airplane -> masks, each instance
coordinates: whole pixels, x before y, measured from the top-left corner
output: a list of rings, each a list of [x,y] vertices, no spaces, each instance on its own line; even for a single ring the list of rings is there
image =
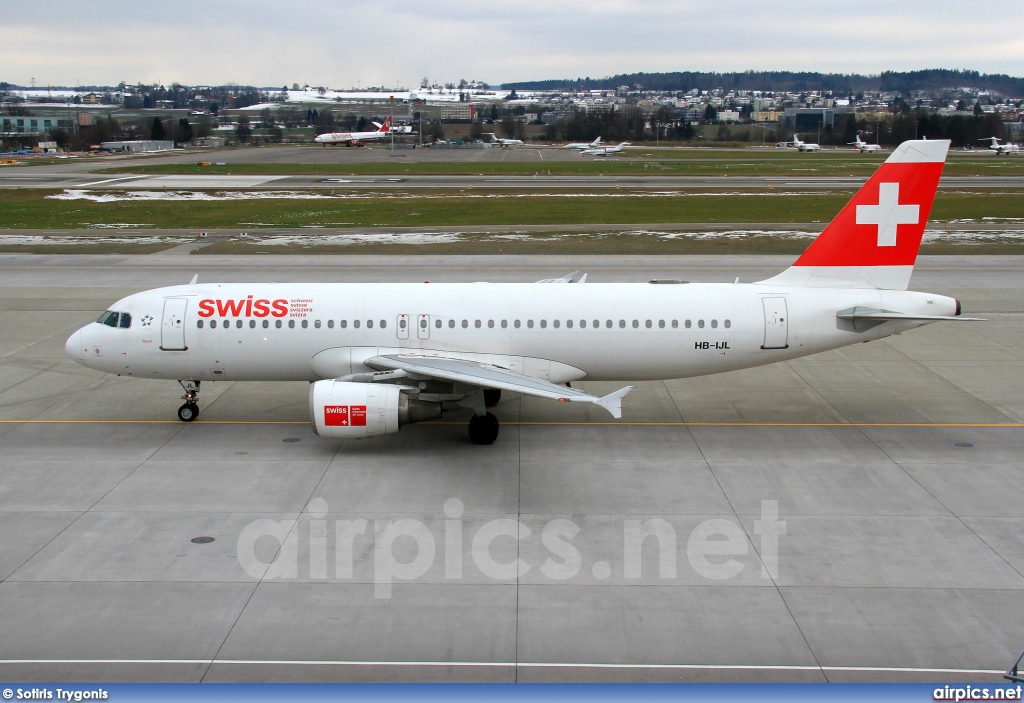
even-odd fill
[[[620,283],[588,283],[580,272],[532,283],[198,283],[157,288],[124,297],[66,341],[66,353],[88,368],[134,378],[177,380],[185,392],[177,417],[186,423],[197,419],[200,383],[214,381],[309,381],[310,423],[315,434],[333,439],[362,438],[398,432],[406,424],[439,419],[445,411],[470,410],[469,441],[484,446],[499,436],[499,420],[489,411],[506,391],[557,401],[589,404],[621,419],[621,404],[632,385],[601,395],[576,387],[576,381],[637,381],[692,377],[770,364],[882,338],[938,321],[969,321],[954,297],[907,290],[950,142],[920,140],[900,144],[792,266],[771,278],[753,283],[688,283],[678,280]]]
[[[376,131],[352,132],[334,133],[327,133],[316,136],[314,141],[325,146],[329,144],[343,144],[354,147],[361,146],[364,142],[382,139],[387,136],[391,128],[392,118],[389,116],[383,124],[374,122],[373,124],[379,127]]]
[[[607,156],[623,152],[625,147],[631,144],[628,142],[622,142],[616,146],[589,148],[581,150],[579,155],[586,156]]]
[[[997,156],[1002,155],[1010,156],[1019,153],[1021,149],[1020,147],[1012,142],[1001,144],[999,138],[993,136],[987,139],[990,141],[990,148]],[[987,141],[983,138],[978,141]]]
[[[520,146],[524,144],[523,140],[499,138],[493,133],[482,133],[484,134],[481,136],[490,137],[489,143],[495,143],[502,147],[515,146]]]
[[[800,140],[795,133],[791,143],[789,145],[801,152],[816,152],[821,150],[821,146],[815,143],[807,143]]]
[[[601,143],[601,138],[599,135],[593,142],[589,143],[570,143],[563,146],[562,148],[567,149],[579,149],[598,148]]]
[[[847,143],[857,147],[861,153],[866,153],[881,151],[881,146],[877,144],[869,144],[862,141],[859,134],[857,134],[853,143]]]

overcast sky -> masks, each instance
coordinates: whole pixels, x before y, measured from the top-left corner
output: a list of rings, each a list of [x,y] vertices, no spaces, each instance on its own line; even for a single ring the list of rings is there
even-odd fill
[[[51,85],[149,83],[290,85],[294,82],[338,88],[373,85],[415,87],[423,76],[442,83],[476,79],[491,82],[684,70],[794,70],[872,73],[942,67],[1024,76],[1024,8],[1020,0],[993,0],[983,3],[943,0],[862,0],[855,2],[772,0],[765,2],[706,0],[518,0],[513,3],[461,0],[354,2],[346,0],[176,0],[158,3],[141,0],[49,0],[42,2],[3,0],[0,80],[21,84]]]

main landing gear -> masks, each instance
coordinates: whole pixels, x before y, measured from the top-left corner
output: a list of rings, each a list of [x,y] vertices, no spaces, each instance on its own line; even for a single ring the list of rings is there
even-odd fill
[[[181,397],[186,401],[178,410],[178,418],[184,422],[192,422],[199,414],[199,408],[197,402],[197,398],[199,391],[200,381],[179,381],[179,383],[185,391],[185,395]]]
[[[475,415],[469,420],[468,429],[470,439],[474,444],[481,445],[489,445],[494,443],[498,436],[499,430],[499,421],[492,413],[488,412],[483,415]]]

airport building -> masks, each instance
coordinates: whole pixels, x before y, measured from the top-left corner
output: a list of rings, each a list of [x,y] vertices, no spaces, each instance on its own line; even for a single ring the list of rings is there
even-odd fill
[[[174,147],[174,141],[150,140],[133,140],[129,141],[110,141],[101,143],[103,148],[113,151],[123,151],[133,153],[141,153],[172,150]]]

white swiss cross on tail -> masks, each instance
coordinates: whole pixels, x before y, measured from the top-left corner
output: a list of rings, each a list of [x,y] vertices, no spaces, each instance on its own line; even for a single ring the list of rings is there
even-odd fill
[[[880,183],[879,188],[879,201],[877,205],[856,205],[856,225],[874,225],[878,226],[877,235],[877,246],[882,247],[896,246],[897,241],[897,232],[899,224],[920,224],[920,206],[916,204],[899,205],[899,183]]]

